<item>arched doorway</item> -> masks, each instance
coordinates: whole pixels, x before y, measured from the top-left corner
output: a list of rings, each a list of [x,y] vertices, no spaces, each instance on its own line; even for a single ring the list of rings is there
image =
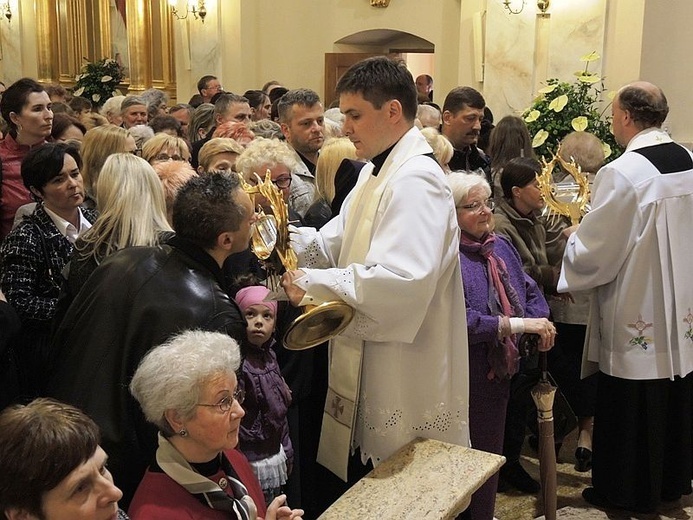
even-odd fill
[[[324,102],[326,108],[336,102],[335,87],[337,82],[341,76],[350,66],[367,57],[381,55],[386,55],[403,59],[414,77],[420,74],[428,74],[434,77],[434,55],[435,47],[433,43],[410,33],[388,29],[374,29],[351,34],[334,42],[335,53],[325,53]]]

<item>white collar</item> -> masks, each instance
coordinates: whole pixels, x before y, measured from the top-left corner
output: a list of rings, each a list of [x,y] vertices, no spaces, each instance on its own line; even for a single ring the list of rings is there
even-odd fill
[[[626,148],[626,151],[630,151],[650,146],[674,142],[665,131],[658,127],[652,127],[641,131],[630,140]]]
[[[51,210],[44,204],[43,208],[51,219],[60,233],[62,235],[67,238],[70,242],[74,243],[78,235],[91,227],[91,224],[83,215],[80,208],[78,206],[79,224],[79,228],[75,228],[73,224],[63,218]]]

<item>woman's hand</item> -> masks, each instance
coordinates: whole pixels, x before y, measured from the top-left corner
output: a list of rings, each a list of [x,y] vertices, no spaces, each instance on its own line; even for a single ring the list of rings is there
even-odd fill
[[[525,329],[523,332],[537,334],[540,338],[540,342],[537,349],[541,352],[550,350],[554,345],[556,330],[553,324],[547,318],[524,318],[523,321]]]
[[[291,520],[302,517],[305,512],[301,509],[291,509],[285,505],[286,501],[286,495],[279,495],[271,502],[267,509],[265,520]]]

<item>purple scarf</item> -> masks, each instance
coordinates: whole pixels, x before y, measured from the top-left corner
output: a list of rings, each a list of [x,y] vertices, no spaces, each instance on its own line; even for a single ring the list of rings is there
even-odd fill
[[[462,231],[460,237],[460,251],[473,254],[485,258],[488,274],[489,285],[488,298],[488,305],[492,315],[512,317],[524,317],[524,311],[517,293],[511,284],[505,263],[494,251],[496,235],[492,233],[484,235],[481,239],[477,239]],[[496,378],[501,379],[510,378],[517,372],[519,356],[518,350],[515,343],[516,339],[515,335],[511,335],[489,345],[487,360],[491,368],[487,376],[490,380]]]

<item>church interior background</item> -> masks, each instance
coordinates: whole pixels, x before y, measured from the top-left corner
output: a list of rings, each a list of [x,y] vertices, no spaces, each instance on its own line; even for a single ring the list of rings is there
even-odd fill
[[[521,13],[511,15],[500,0],[284,0],[10,0],[0,3],[0,12],[11,11],[11,18],[0,17],[0,79],[8,84],[24,75],[71,87],[83,63],[107,57],[117,59],[126,67],[127,75],[120,90],[131,93],[154,87],[165,90],[173,100],[186,101],[195,91],[196,80],[207,73],[218,76],[226,90],[240,93],[276,78],[289,88],[308,87],[322,94],[328,106],[333,97],[334,63],[352,53],[389,54],[403,57],[414,75],[426,72],[434,77],[434,101],[441,104],[447,91],[458,85],[470,85],[481,91],[496,118],[525,110],[547,77],[570,81],[582,66],[578,58],[595,50],[601,57],[590,69],[601,75],[610,91],[638,78],[661,85],[673,110],[665,127],[679,142],[693,143],[693,104],[687,103],[693,68],[685,59],[693,43],[688,21],[693,19],[693,2],[677,0],[552,0],[544,16],[538,9],[536,0],[508,0],[511,7]],[[202,3],[207,11],[204,22],[192,13],[180,20],[171,13],[173,6],[181,16],[190,5],[199,8]]]

